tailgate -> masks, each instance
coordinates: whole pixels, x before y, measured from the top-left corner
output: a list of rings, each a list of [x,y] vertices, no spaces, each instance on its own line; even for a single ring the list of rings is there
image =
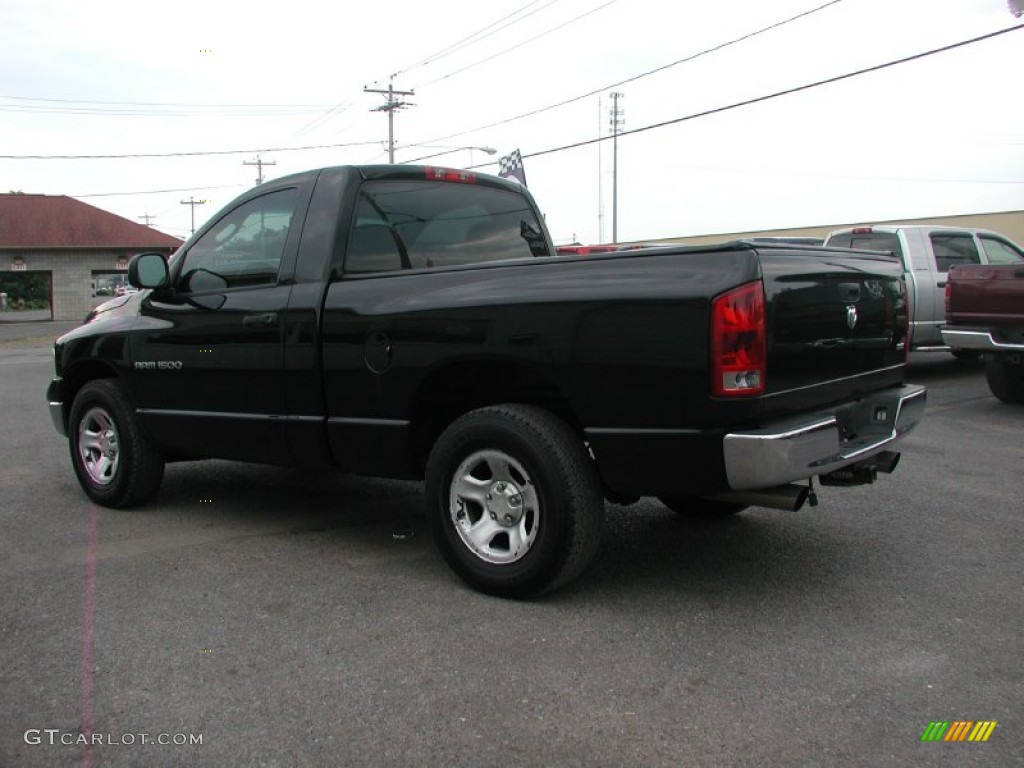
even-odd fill
[[[895,257],[883,255],[860,255],[824,249],[779,250],[759,248],[767,303],[768,338],[767,395],[782,401],[784,393],[793,393],[794,406],[803,407],[828,402],[836,397],[902,382],[906,354],[904,349],[908,323],[908,309],[901,264]]]

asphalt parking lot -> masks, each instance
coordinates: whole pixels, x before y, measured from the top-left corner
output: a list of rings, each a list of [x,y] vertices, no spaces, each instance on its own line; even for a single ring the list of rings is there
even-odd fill
[[[41,324],[0,333],[0,702],[0,766],[797,766],[1019,766],[1024,752],[1024,592],[1022,588],[1024,408],[1003,405],[989,395],[981,369],[943,355],[915,356],[909,379],[930,386],[927,420],[905,443],[897,472],[870,487],[820,490],[821,505],[794,513],[755,509],[723,524],[685,522],[648,499],[630,508],[609,505],[606,537],[593,568],[571,587],[534,602],[511,602],[472,593],[450,574],[424,533],[419,485],[217,462],[170,465],[159,500],[136,511],[112,511],[91,505],[73,480],[65,443],[52,429],[43,396],[52,367],[46,340],[62,328]],[[985,743],[920,741],[932,721],[997,721]],[[102,738],[88,747],[78,743],[83,730]]]

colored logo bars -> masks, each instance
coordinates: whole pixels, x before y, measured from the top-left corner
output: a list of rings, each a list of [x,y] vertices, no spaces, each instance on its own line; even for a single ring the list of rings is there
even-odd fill
[[[973,742],[983,742],[988,740],[997,724],[997,721],[931,721],[921,736],[921,742],[935,742],[939,741],[956,742],[968,741]]]

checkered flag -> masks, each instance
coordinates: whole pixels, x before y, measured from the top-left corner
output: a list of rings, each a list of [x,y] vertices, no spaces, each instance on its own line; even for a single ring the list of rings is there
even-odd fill
[[[499,159],[499,169],[498,176],[504,178],[513,178],[520,182],[523,186],[526,186],[526,180],[520,151],[517,149],[510,153],[510,154]]]

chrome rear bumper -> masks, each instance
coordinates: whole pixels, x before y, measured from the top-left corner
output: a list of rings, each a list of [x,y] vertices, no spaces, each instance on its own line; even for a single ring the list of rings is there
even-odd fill
[[[1024,343],[1003,342],[995,338],[990,330],[972,330],[949,328],[943,328],[941,332],[944,342],[950,347],[957,349],[968,349],[993,352],[1024,352]]]
[[[822,475],[869,458],[889,449],[913,429],[924,415],[927,391],[923,386],[909,385],[879,393],[795,420],[776,423],[761,429],[726,434],[723,444],[726,473],[730,487],[737,491],[773,487]]]

